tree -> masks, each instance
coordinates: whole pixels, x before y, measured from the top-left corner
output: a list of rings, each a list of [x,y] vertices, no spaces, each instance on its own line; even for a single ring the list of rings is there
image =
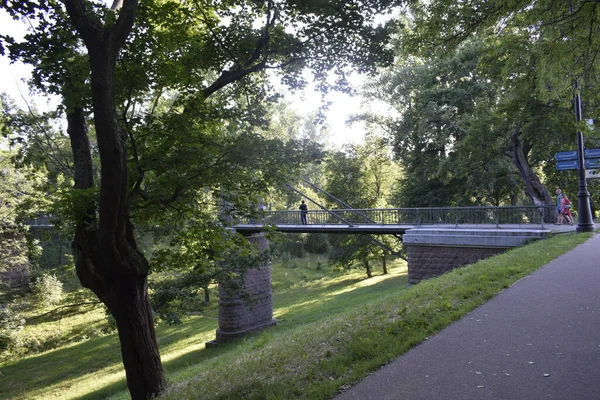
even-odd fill
[[[592,118],[598,112],[593,105],[597,100],[598,74],[598,31],[600,27],[597,16],[598,6],[593,2],[562,2],[558,1],[526,2],[511,1],[500,4],[476,0],[463,2],[412,3],[415,29],[405,37],[404,44],[409,46],[412,52],[419,55],[449,53],[474,35],[485,40],[488,46],[487,72],[492,74],[498,95],[497,116],[504,114],[504,135],[509,137],[513,162],[520,176],[526,194],[534,204],[550,204],[553,196],[542,183],[538,173],[540,167],[548,177],[556,176],[551,160],[557,142],[573,148],[575,130],[571,102],[573,95],[572,83],[578,80],[584,91],[584,97],[589,99],[586,115]],[[586,130],[588,143],[593,143],[597,134],[582,124],[577,129]]]
[[[26,288],[29,281],[30,271],[36,264],[39,248],[36,241],[28,231],[24,222],[29,219],[37,217],[39,213],[46,210],[49,205],[48,196],[43,190],[47,184],[43,170],[26,163],[17,162],[19,154],[12,150],[0,150],[0,298],[4,298],[11,290],[16,288],[21,289]],[[0,121],[2,131],[6,128],[7,120],[4,113]]]
[[[364,145],[347,147],[346,152],[340,151],[331,154],[325,165],[326,182],[325,189],[334,196],[357,209],[387,207],[392,187],[398,175],[398,170],[390,158],[390,152],[386,142],[375,136],[368,139]],[[373,240],[369,235],[331,235],[330,239],[333,249],[331,255],[332,261],[346,265],[357,259],[362,262],[368,277],[373,276],[369,261],[382,256],[381,242],[386,239]],[[334,209],[340,206],[331,199],[327,199],[328,206]],[[385,247],[393,247],[392,243],[388,242]]]
[[[259,121],[260,101],[267,96],[264,70],[280,68],[285,83],[295,86],[303,84],[299,74],[303,68],[312,68],[324,89],[347,83],[345,69],[352,67],[368,72],[376,63],[389,61],[390,53],[383,47],[388,31],[372,23],[374,16],[392,5],[392,1],[322,2],[222,2],[207,4],[196,1],[147,1],[141,8],[136,0],[115,1],[110,9],[91,1],[63,0],[61,5],[51,1],[4,2],[2,7],[16,16],[26,16],[39,21],[38,32],[29,35],[24,47],[5,37],[14,57],[34,62],[40,89],[57,92],[63,96],[74,165],[73,211],[76,222],[73,245],[77,272],[82,285],[92,290],[114,315],[117,324],[128,385],[132,398],[144,399],[160,393],[165,385],[147,292],[148,262],[138,247],[133,224],[134,211],[160,210],[176,203],[190,204],[206,177],[209,185],[214,182],[211,172],[215,166],[237,168],[240,160],[249,160],[251,155],[240,151],[241,140],[228,138],[222,127],[230,117],[245,128]],[[223,186],[242,196],[278,178],[262,172],[278,167],[268,163],[247,176],[261,177],[256,181],[235,181],[222,174]],[[96,187],[90,137],[94,133],[100,162],[99,183]],[[232,107],[232,99],[247,98],[246,107]],[[329,69],[338,75],[334,86],[326,80]],[[206,155],[190,166],[191,154]],[[94,130],[88,131],[87,119],[91,112]],[[231,158],[227,150],[237,150]],[[250,142],[256,137],[246,135]]]

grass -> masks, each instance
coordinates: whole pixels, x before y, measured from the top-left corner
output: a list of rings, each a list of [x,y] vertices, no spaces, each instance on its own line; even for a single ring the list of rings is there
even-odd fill
[[[214,338],[217,321],[213,318],[197,316],[188,318],[183,326],[171,327],[160,325],[157,330],[164,364],[168,375],[169,388],[163,399],[244,399],[331,398],[340,389],[362,378],[488,300],[526,275],[589,238],[588,234],[558,236],[522,247],[413,286],[406,285],[406,266],[396,264],[389,275],[365,279],[364,271],[331,277],[321,268],[312,268],[273,266],[273,281],[277,291],[274,295],[274,313],[279,322],[277,326],[224,346],[206,349],[203,343]],[[125,386],[117,339],[114,334],[65,347],[0,366],[0,398],[30,399],[39,398],[128,398]]]

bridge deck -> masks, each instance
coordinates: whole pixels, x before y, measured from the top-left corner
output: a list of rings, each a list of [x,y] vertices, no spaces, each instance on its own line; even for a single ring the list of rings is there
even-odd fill
[[[305,225],[297,224],[266,225],[260,224],[239,224],[232,227],[237,231],[243,233],[257,233],[273,227],[276,231],[292,233],[343,233],[386,234],[403,234],[408,230],[418,228],[453,229],[464,229],[479,230],[483,229],[518,230],[528,231],[541,230],[555,232],[566,232],[575,231],[576,226],[547,224],[459,224],[405,225],[380,225],[372,224],[352,225],[330,224],[309,224]]]

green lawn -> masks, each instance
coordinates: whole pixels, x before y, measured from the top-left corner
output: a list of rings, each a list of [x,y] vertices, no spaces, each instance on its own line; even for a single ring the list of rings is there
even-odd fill
[[[323,399],[331,397],[343,386],[352,383],[425,339],[492,297],[519,279],[589,238],[589,234],[561,235],[504,253],[437,278],[412,286],[407,285],[405,265],[395,263],[389,275],[366,279],[363,270],[347,274],[328,274],[325,268],[273,266],[275,316],[279,321],[277,326],[224,346],[206,349],[204,343],[214,338],[217,322],[215,309],[209,312],[213,316],[198,316],[186,318],[183,325],[171,327],[162,324],[156,329],[169,384],[165,399],[285,399],[293,397]],[[92,339],[0,366],[0,398],[30,399],[69,398],[128,398],[116,335]]]

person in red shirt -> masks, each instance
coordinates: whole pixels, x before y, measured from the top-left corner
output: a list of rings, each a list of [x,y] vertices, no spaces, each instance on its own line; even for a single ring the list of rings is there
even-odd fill
[[[568,224],[573,225],[574,221],[570,211],[571,207],[572,206],[570,201],[567,196],[563,194],[562,196],[561,207],[561,213]]]

